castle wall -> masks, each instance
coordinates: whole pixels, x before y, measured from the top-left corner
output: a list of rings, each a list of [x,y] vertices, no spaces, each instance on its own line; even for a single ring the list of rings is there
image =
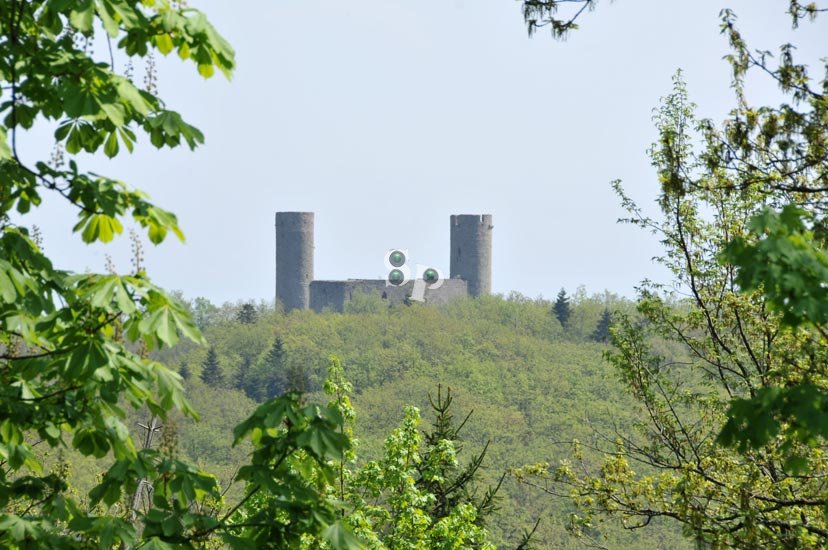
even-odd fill
[[[488,214],[481,215],[452,215],[450,221],[450,273],[451,281],[458,277],[468,282],[468,292],[470,296],[486,295],[491,293],[492,270],[492,215]]]
[[[334,311],[343,312],[347,294],[345,281],[311,281],[310,288],[310,308],[317,312],[321,312],[325,308],[333,309]]]
[[[285,310],[298,309],[307,309],[310,305],[310,284],[313,279],[314,221],[314,214],[310,212],[277,212],[275,218],[276,244],[276,297],[283,305]]]
[[[320,312],[327,308],[339,312],[343,312],[346,305],[356,293],[374,294],[382,297],[391,304],[402,304],[412,293],[414,289],[414,281],[410,281],[403,285],[398,286],[388,285],[385,279],[377,280],[354,279],[343,281],[313,281],[310,285],[310,306],[315,312]],[[438,289],[426,289],[424,293],[424,302],[428,304],[446,304],[455,299],[469,295],[466,281],[459,279],[446,279]]]

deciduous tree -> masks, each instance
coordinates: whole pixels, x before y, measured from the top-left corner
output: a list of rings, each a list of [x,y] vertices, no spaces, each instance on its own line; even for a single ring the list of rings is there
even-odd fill
[[[671,286],[648,282],[642,285],[638,309],[645,323],[621,314],[612,338],[615,349],[607,354],[647,419],[636,432],[597,433],[596,440],[577,445],[571,458],[550,469],[543,464],[516,472],[521,479],[554,494],[570,497],[581,513],[573,515],[571,527],[577,535],[594,528],[597,514],[616,516],[629,528],[643,527],[655,519],[668,518],[682,523],[686,534],[711,547],[815,547],[828,542],[828,525],[823,511],[828,502],[823,481],[828,465],[817,428],[822,412],[811,407],[828,388],[825,334],[814,324],[797,324],[786,318],[786,313],[811,315],[821,311],[793,300],[807,297],[792,291],[785,300],[774,301],[780,284],[803,284],[820,276],[822,263],[802,263],[818,244],[798,217],[803,210],[819,217],[824,204],[815,190],[800,194],[770,183],[795,182],[813,190],[825,173],[825,126],[801,125],[823,106],[797,114],[787,107],[752,109],[736,85],[741,103],[721,128],[696,119],[683,82],[677,77],[674,90],[665,100],[656,117],[660,138],[650,151],[661,183],[660,218],[649,218],[617,187],[632,222],[659,233],[666,249],[660,260],[675,277]],[[732,259],[776,248],[761,269],[750,256],[739,270]],[[776,287],[766,289],[744,282],[760,270]],[[594,450],[604,456],[600,469],[590,469],[585,453]],[[774,206],[796,201],[798,212],[773,213]],[[796,268],[783,275],[774,268],[784,262],[795,262]],[[812,154],[814,164],[791,175],[798,161],[805,162]],[[734,33],[731,13],[723,13],[725,32]],[[774,397],[783,396],[788,409],[773,409]],[[693,146],[701,140],[701,152]]]
[[[143,90],[115,70],[115,58],[150,59],[153,51],[165,55],[174,52],[208,78],[217,70],[229,76],[234,67],[234,51],[198,10],[167,0],[100,0],[92,1],[0,0],[0,341],[0,544],[3,548],[186,547],[220,534],[230,544],[239,530],[232,524],[232,511],[216,516],[196,504],[205,500],[222,501],[218,484],[212,475],[153,448],[137,449],[123,407],[145,407],[158,418],[175,408],[196,417],[184,398],[180,375],[143,353],[174,345],[183,337],[199,343],[204,341],[183,304],[152,283],[141,267],[128,275],[69,272],[53,264],[24,223],[26,215],[50,194],[78,214],[74,230],[84,243],[107,243],[123,232],[124,219],[131,219],[157,245],[170,234],[184,240],[176,217],[118,179],[86,170],[80,153],[114,156],[134,148],[142,132],[155,147],[199,146],[204,136],[157,96],[152,80]],[[321,463],[340,455],[349,445],[334,430],[338,422],[315,408],[300,407],[294,397],[268,402],[237,430],[236,441],[252,439],[257,449],[252,461],[237,477],[250,484],[251,491],[290,492],[298,487],[295,478],[283,477],[273,466],[308,457]],[[289,525],[277,533],[263,525],[252,533],[273,547],[285,548],[304,533],[321,537],[337,548],[347,547],[330,500],[316,492],[303,498],[312,520]],[[105,461],[109,468],[84,502],[68,489],[64,475],[46,471],[38,446],[70,449]],[[22,149],[22,134],[38,125],[53,129],[59,153],[51,163],[45,153]],[[153,485],[151,505],[135,521],[116,510],[142,479]],[[287,417],[292,428],[283,429]]]

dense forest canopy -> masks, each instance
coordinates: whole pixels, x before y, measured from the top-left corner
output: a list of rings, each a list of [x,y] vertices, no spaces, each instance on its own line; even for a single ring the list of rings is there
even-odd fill
[[[184,344],[165,352],[159,357],[189,374],[185,384],[192,403],[203,413],[201,422],[179,425],[179,449],[227,479],[243,456],[228,450],[227,427],[238,421],[259,402],[290,388],[291,378],[304,385],[309,401],[326,402],[323,387],[328,374],[329,354],[335,353],[353,389],[349,396],[356,414],[357,466],[383,457],[386,439],[403,420],[406,405],[418,407],[423,431],[434,421],[429,395],[436,398],[439,385],[453,394],[452,415],[458,424],[471,412],[460,433],[463,449],[457,456],[461,465],[486,448],[478,482],[478,498],[510,471],[538,459],[563,460],[569,453],[572,440],[593,441],[597,430],[607,434],[618,426],[632,427],[636,414],[610,366],[600,360],[607,346],[592,337],[606,311],[634,313],[634,303],[610,294],[588,295],[581,288],[571,296],[571,316],[567,327],[562,327],[555,316],[554,302],[515,295],[462,300],[440,308],[419,305],[390,307],[377,296],[363,296],[350,303],[347,313],[280,312],[265,304],[256,305],[256,322],[244,322],[249,304],[214,305],[201,298],[189,302],[203,312],[197,317],[212,348]],[[490,541],[506,548],[518,546],[524,531],[540,520],[531,542],[531,548],[578,548],[581,544],[567,534],[566,526],[572,509],[564,502],[549,501],[507,475],[496,495],[495,509],[486,522]],[[672,549],[684,544],[679,531],[664,525],[649,532],[628,533],[611,525],[596,526],[593,534],[616,546],[635,547],[646,543]],[[213,386],[202,381],[202,370],[211,364],[211,350],[216,354],[224,382]]]

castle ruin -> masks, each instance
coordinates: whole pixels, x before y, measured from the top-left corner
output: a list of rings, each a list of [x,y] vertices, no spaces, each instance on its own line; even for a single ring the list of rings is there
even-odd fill
[[[390,283],[388,279],[350,279],[342,281],[314,280],[314,212],[277,212],[275,216],[276,248],[276,297],[287,311],[295,309],[312,309],[318,312],[327,309],[341,312],[356,293],[375,294],[393,304],[403,303],[417,293],[416,285],[420,285],[423,303],[444,304],[460,297],[486,295],[491,292],[492,266],[492,215],[452,215],[450,219],[450,278],[442,280],[440,284],[431,284],[419,279],[413,279],[397,285]]]

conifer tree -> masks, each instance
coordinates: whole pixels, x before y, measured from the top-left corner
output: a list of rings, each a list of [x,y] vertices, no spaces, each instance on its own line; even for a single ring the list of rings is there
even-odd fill
[[[562,327],[567,327],[571,313],[570,300],[566,293],[565,289],[562,287],[558,294],[554,307],[554,314],[559,321]]]
[[[248,303],[243,304],[236,317],[237,321],[242,324],[255,324],[258,320],[258,313],[255,308],[253,304],[248,302]]]
[[[611,312],[606,307],[597,325],[595,330],[591,336],[594,341],[601,342],[608,342],[610,338],[610,328],[612,320]]]
[[[249,394],[247,390],[247,384],[250,378],[251,359],[247,354],[242,358],[242,362],[238,369],[237,377],[235,383],[235,387],[240,390],[244,391]]]
[[[190,379],[191,375],[191,373],[188,365],[186,361],[182,361],[180,365],[179,371],[178,371],[180,376],[185,380],[186,380]]]
[[[283,340],[278,336],[274,342],[265,359],[265,369],[264,382],[265,398],[271,398],[283,394],[288,388],[288,379],[286,371],[286,353]]]
[[[208,351],[207,357],[202,365],[201,379],[206,384],[213,387],[218,387],[222,385],[223,381],[223,374],[219,365],[217,355],[214,347],[211,346]]]
[[[264,360],[264,373],[261,386],[264,390],[263,398],[268,399],[281,395],[289,391],[295,391],[303,393],[309,390],[309,383],[305,369],[300,365],[293,365],[289,363],[283,340],[277,337]],[[263,393],[256,388],[251,388],[255,396]]]
[[[429,512],[432,521],[436,522],[448,516],[461,505],[472,504],[476,511],[475,525],[484,526],[486,518],[495,510],[495,498],[506,474],[501,477],[495,486],[489,486],[482,495],[478,495],[479,470],[484,460],[489,446],[488,441],[479,454],[474,455],[465,466],[453,461],[443,460],[448,444],[452,445],[454,454],[460,454],[464,447],[460,432],[474,411],[469,412],[459,424],[455,422],[451,409],[453,398],[449,387],[443,396],[442,387],[438,385],[436,400],[429,394],[429,401],[435,417],[431,430],[423,433],[423,441],[425,445],[421,462],[418,467],[419,475],[416,486],[435,496],[434,502]]]

